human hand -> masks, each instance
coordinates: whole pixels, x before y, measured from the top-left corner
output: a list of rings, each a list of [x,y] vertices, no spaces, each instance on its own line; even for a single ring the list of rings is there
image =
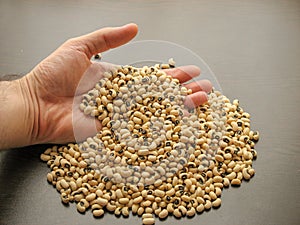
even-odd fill
[[[110,68],[110,64],[102,64],[97,67],[97,73],[91,73],[93,69],[90,59],[94,54],[108,50],[108,49],[117,47],[130,41],[137,34],[137,26],[134,24],[129,24],[122,27],[110,28],[105,28],[86,35],[68,40],[60,47],[48,57],[39,64],[27,75],[21,80],[27,84],[31,96],[26,96],[30,101],[31,110],[34,116],[32,131],[31,143],[64,143],[74,141],[73,129],[80,130],[85,136],[80,136],[76,138],[82,139],[92,134],[95,125],[100,126],[100,122],[94,121],[88,117],[80,114],[78,107],[74,107],[75,112],[72,112],[73,99],[76,104],[84,92],[88,91],[88,85],[81,85],[81,90],[76,90],[84,75],[85,82],[89,81],[92,84],[99,80],[101,75]]]
[[[15,121],[14,126],[20,123],[18,131],[14,138],[9,139],[11,143],[0,143],[0,148],[4,146],[20,146],[44,143],[63,143],[75,141],[75,136],[77,141],[84,140],[86,137],[94,135],[97,130],[101,129],[101,123],[93,118],[84,115],[79,109],[82,94],[88,91],[101,78],[105,71],[111,70],[114,65],[106,63],[93,63],[89,60],[94,54],[108,50],[108,49],[117,47],[130,41],[137,34],[137,27],[134,23],[125,26],[116,28],[105,28],[81,37],[71,39],[66,42],[48,57],[35,67],[31,72],[21,79],[15,82],[15,92],[20,96],[18,109],[21,115],[19,119],[22,123]],[[205,92],[211,91],[211,85],[209,81],[199,81],[185,85],[194,91],[185,101],[188,106],[199,105],[207,101],[207,96]],[[199,67],[191,66],[186,66],[173,69],[164,70],[169,74],[176,78],[181,82],[185,82],[200,73]]]

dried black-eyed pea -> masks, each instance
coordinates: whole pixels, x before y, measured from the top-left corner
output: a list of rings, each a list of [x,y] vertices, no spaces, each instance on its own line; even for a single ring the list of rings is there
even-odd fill
[[[144,207],[139,207],[137,211],[137,213],[140,217],[144,212]]]
[[[195,216],[196,212],[195,208],[193,207],[192,207],[188,210],[187,210],[186,214],[188,217],[192,217]]]
[[[237,163],[233,169],[234,172],[237,173],[241,171],[241,166],[238,164]]]
[[[47,154],[41,154],[40,157],[41,160],[46,162],[50,160],[51,158],[51,156]]]
[[[96,198],[96,194],[95,193],[91,193],[86,196],[86,200],[90,202],[94,200]]]
[[[212,203],[212,205],[215,209],[216,208],[220,207],[221,203],[221,200],[222,199],[219,198],[215,199]]]
[[[236,164],[236,162],[234,161],[230,161],[228,165],[227,163],[227,167],[230,168],[234,168]]]
[[[77,209],[80,213],[84,213],[86,210],[86,208],[79,203],[81,202],[77,203]]]
[[[121,207],[117,207],[114,212],[114,213],[116,216],[120,216],[122,213],[122,208]]]
[[[207,211],[208,210],[211,208],[212,204],[210,200],[206,200],[205,205],[204,203],[204,207]]]
[[[140,204],[144,207],[148,207],[153,203],[149,200],[145,200],[147,201],[144,201]]]
[[[231,181],[231,185],[236,186],[240,186],[241,184],[241,180],[236,178],[232,180]]]
[[[216,155],[215,158],[218,162],[223,162],[224,160],[223,156],[219,155]]]
[[[160,219],[164,219],[164,218],[168,217],[169,212],[168,211],[167,209],[164,209],[160,211],[158,215],[158,216]]]
[[[168,207],[163,206],[162,208],[166,208],[168,212],[171,213],[175,212],[174,211],[173,203],[170,203],[166,206]]]
[[[216,194],[216,193],[211,191],[210,193],[209,191],[209,195],[212,201],[218,198]]]
[[[202,213],[205,209],[204,205],[202,204],[201,204],[196,207],[196,211],[199,213]]]
[[[183,201],[188,202],[190,201],[190,197],[186,195],[182,195],[181,198]]]
[[[215,193],[217,197],[220,197],[222,193],[222,189],[220,187],[216,187],[215,189]]]
[[[106,206],[108,203],[108,199],[107,199],[103,197],[108,197],[105,195],[104,194],[102,199],[102,197],[98,197],[96,200],[97,204],[101,205],[102,206]]]
[[[187,212],[187,210],[185,206],[181,205],[178,207],[178,209],[183,217],[184,216],[185,216]]]
[[[121,203],[123,205],[125,205],[129,203],[129,199],[127,198],[121,198],[119,199],[119,203]]]
[[[55,185],[56,188],[59,193],[63,188],[61,185],[61,180],[58,180]]]
[[[145,218],[153,218],[153,215],[149,213],[144,213],[142,216],[143,220]]]
[[[61,194],[61,200],[64,204],[68,204],[70,200],[68,194],[64,192],[62,193]]]
[[[155,219],[153,217],[151,218],[143,218],[142,221],[144,225],[151,225],[155,223]]]
[[[104,210],[102,209],[94,209],[96,210],[92,210],[92,213],[94,217],[100,217],[104,215]]]
[[[47,176],[47,181],[50,183],[52,183],[54,179],[53,180],[53,176],[52,173],[48,173]]]
[[[132,213],[136,214],[139,208],[139,205],[137,204],[133,204],[131,209],[132,211]]]
[[[237,177],[236,178],[240,180],[244,179],[243,178],[243,176],[242,172],[238,172],[237,175]]]
[[[248,169],[248,173],[252,176],[255,174],[255,170],[253,168],[249,168],[251,169]]]
[[[65,189],[69,188],[69,184],[65,179],[61,179],[63,180],[60,180],[60,186],[64,189]]]
[[[216,183],[222,183],[223,182],[223,178],[220,176],[214,176],[213,178],[213,182]]]
[[[177,207],[173,212],[173,215],[177,218],[181,218],[182,216],[181,212],[180,211]]]
[[[243,178],[246,180],[248,180],[252,177],[251,176],[249,173],[247,168],[244,168],[242,171]]]
[[[231,180],[235,179],[237,174],[235,173],[237,172],[233,172],[229,174],[225,177],[228,178],[230,180]]]
[[[128,217],[129,215],[129,211],[128,207],[123,207],[121,211],[121,212],[124,217]]]

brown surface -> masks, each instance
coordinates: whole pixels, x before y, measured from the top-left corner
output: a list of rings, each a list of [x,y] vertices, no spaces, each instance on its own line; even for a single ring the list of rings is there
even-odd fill
[[[299,95],[300,81],[300,2],[283,0],[225,1],[142,1],[112,2],[91,0],[79,1],[27,0],[29,1],[0,0],[0,35],[1,39],[0,54],[0,74],[15,73],[26,73],[41,60],[68,38],[94,30],[100,27],[118,25],[133,21],[139,25],[140,31],[136,40],[151,39],[168,40],[185,46],[204,58],[216,75],[226,96],[230,98],[239,98],[243,108],[252,114],[252,128],[261,132],[261,139],[256,148],[258,152],[258,159],[254,164],[257,174],[250,182],[242,184],[241,188],[231,188],[223,191],[221,208],[197,216],[191,219],[176,220],[172,217],[163,222],[157,221],[158,224],[298,224],[300,209],[299,187],[300,181],[299,151],[300,143],[299,121],[300,107]],[[74,203],[69,207],[64,207],[60,202],[58,193],[46,181],[47,166],[39,161],[39,154],[45,146],[27,148],[0,152],[0,224],[40,224],[140,224],[142,219],[132,216],[128,219],[117,219],[112,215],[106,215],[103,219],[95,220],[88,211],[84,217],[76,212]]]

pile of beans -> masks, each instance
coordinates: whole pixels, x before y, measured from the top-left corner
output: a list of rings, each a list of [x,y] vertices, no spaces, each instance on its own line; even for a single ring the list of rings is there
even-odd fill
[[[129,217],[130,211],[142,217],[143,224],[155,224],[155,216],[163,219],[172,214],[177,218],[186,216],[191,217],[212,207],[217,208],[221,205],[221,198],[222,189],[231,185],[239,186],[243,180],[248,180],[256,173],[252,167],[252,160],[256,158],[257,153],[254,147],[259,138],[258,132],[250,131],[250,115],[241,108],[237,99],[232,102],[218,91],[211,91],[208,102],[196,108],[186,108],[183,101],[191,91],[181,85],[178,80],[168,75],[161,69],[174,67],[174,63],[171,59],[168,64],[163,64],[150,67],[137,68],[130,66],[120,66],[116,70],[105,73],[103,78],[96,84],[94,88],[84,95],[80,107],[84,114],[98,118],[102,124],[102,130],[95,135],[78,144],[71,144],[49,148],[41,155],[41,160],[46,161],[51,170],[47,176],[48,182],[55,186],[60,195],[63,203],[76,202],[78,211],[83,213],[90,208],[94,217],[101,217],[106,210],[112,212],[117,216]]]

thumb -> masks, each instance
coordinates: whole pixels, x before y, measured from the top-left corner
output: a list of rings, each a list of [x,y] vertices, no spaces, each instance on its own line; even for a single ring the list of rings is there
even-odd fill
[[[67,47],[71,47],[85,53],[88,58],[91,58],[94,54],[108,50],[119,46],[124,44],[128,42],[135,37],[138,31],[138,28],[136,24],[131,23],[120,27],[111,27],[103,28],[94,32],[90,33],[86,35],[71,39],[65,43]]]

